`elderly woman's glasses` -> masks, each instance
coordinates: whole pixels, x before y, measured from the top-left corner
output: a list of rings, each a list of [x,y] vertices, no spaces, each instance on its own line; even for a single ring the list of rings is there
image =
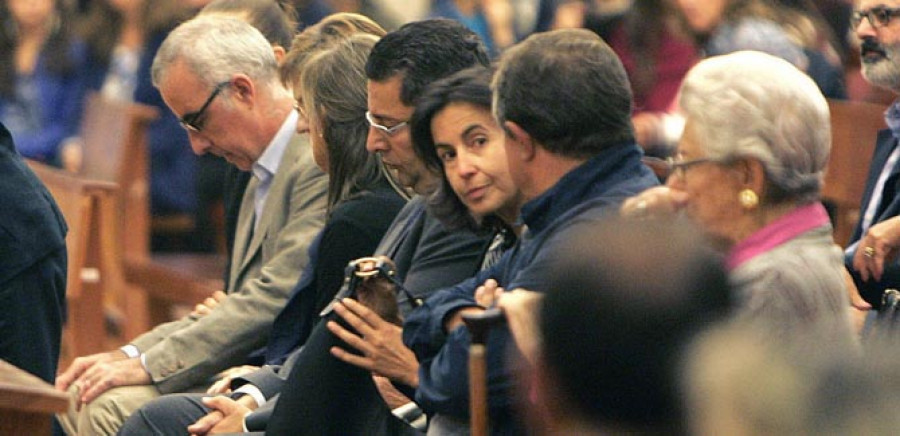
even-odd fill
[[[671,176],[675,176],[680,178],[684,177],[686,170],[696,165],[709,162],[719,162],[709,158],[700,158],[688,160],[681,160],[671,157],[665,159],[649,156],[644,156],[641,161],[650,168],[661,179],[665,179]]]
[[[198,111],[186,114],[181,118],[179,120],[180,124],[189,131],[198,132],[202,129],[203,124],[198,122],[198,121],[218,94],[219,95],[224,88],[232,82],[226,81],[217,84],[211,94]]]
[[[864,16],[873,28],[888,26],[894,17],[900,16],[900,8],[875,7],[870,9],[862,11],[854,11],[851,16],[851,23],[853,29],[857,28],[861,23]]]
[[[393,126],[389,127],[379,124],[373,119],[371,112],[367,111],[365,114],[366,119],[370,126],[385,133],[388,136],[393,136],[400,130],[408,125],[408,122],[404,121],[397,124]]]

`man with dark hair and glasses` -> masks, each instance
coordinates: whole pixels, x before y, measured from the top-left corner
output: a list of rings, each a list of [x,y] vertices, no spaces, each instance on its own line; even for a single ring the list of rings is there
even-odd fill
[[[368,122],[371,127],[384,134],[390,137],[394,136],[395,134],[408,125],[408,121],[405,121],[394,124],[390,127],[388,127],[378,123],[373,117],[371,112],[367,111],[365,115]]]
[[[879,132],[875,150],[870,166],[865,192],[860,210],[860,219],[851,237],[851,242],[845,251],[845,265],[853,277],[861,296],[875,308],[880,308],[883,290],[900,286],[900,265],[896,262],[900,242],[900,197],[897,193],[898,180],[896,176],[900,168],[900,148],[897,143],[900,136],[900,102],[895,101],[885,114],[885,119],[889,128]],[[860,51],[863,77],[871,84],[900,95],[900,0],[858,0],[851,18],[851,24],[861,43]]]
[[[414,110],[416,100],[432,82],[453,72],[478,64],[487,65],[489,60],[478,37],[454,21],[437,19],[425,21],[402,27],[380,42],[372,51],[366,67],[368,82],[368,110],[366,117],[371,127],[367,145],[368,150],[379,154],[387,166],[395,170],[401,183],[417,192],[429,193],[433,190],[434,178],[428,176],[423,162],[415,156],[411,144],[408,122]]]
[[[152,65],[153,83],[187,131],[194,153],[220,155],[237,167],[253,174],[241,202],[229,277],[224,292],[228,295],[207,312],[199,312],[157,327],[118,350],[78,358],[57,380],[57,389],[72,392],[70,411],[58,417],[69,434],[114,434],[133,411],[160,394],[187,391],[208,384],[208,380],[224,369],[247,363],[251,353],[265,345],[272,324],[309,259],[308,248],[325,223],[327,177],[314,163],[307,137],[296,132],[298,117],[292,93],[280,82],[273,48],[257,30],[241,20],[211,16],[193,19],[173,30],[162,44]]]

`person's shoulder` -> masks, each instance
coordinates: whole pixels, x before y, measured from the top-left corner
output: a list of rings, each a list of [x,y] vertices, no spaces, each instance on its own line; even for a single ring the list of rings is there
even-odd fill
[[[759,254],[735,269],[731,274],[736,278],[741,280],[754,289],[799,289],[808,287],[817,283],[825,283],[834,281],[841,283],[841,271],[844,266],[841,250],[834,245],[830,237],[830,226],[821,226],[804,233],[766,252]]]
[[[395,213],[402,209],[407,205],[407,201],[395,192],[382,190],[365,190],[353,194],[336,206],[335,211],[340,210],[354,211],[372,209],[383,208],[396,211]]]
[[[290,137],[286,147],[284,157],[286,158],[290,156],[294,157],[296,161],[304,160],[304,163],[309,163],[306,161],[310,161],[314,164],[312,148],[308,135],[295,132],[293,132]]]
[[[0,183],[0,200],[5,206],[0,211],[0,220],[3,224],[3,232],[0,232],[0,258],[4,259],[4,265],[0,266],[0,282],[4,282],[13,274],[28,266],[51,251],[63,246],[67,227],[64,218],[49,192],[37,176],[29,169],[20,155],[16,152],[9,132],[0,123]]]
[[[315,162],[309,141],[308,135],[294,133],[291,137],[282,157],[278,173],[282,173],[281,167],[287,167],[287,173],[296,177],[305,178],[316,178],[327,179],[327,175],[318,166]]]
[[[397,216],[397,221],[404,221],[416,218],[420,219],[424,217],[426,205],[425,197],[418,195],[411,197],[401,209]]]
[[[353,195],[349,198],[337,204],[333,209],[331,213],[331,220],[351,220],[363,223],[372,222],[372,224],[379,223],[386,220],[389,222],[393,220],[405,205],[406,201],[401,197],[395,193],[372,191],[364,191]]]
[[[478,232],[468,227],[453,228],[449,228],[438,218],[431,213],[425,212],[424,217],[422,241],[448,241],[443,243],[449,243],[466,245],[474,241],[487,241],[493,237],[487,232]]]

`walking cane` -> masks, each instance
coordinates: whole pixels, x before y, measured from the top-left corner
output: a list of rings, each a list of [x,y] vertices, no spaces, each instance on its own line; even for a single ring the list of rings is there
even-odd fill
[[[502,323],[505,319],[503,311],[498,308],[491,308],[479,313],[467,313],[462,315],[463,321],[471,334],[471,344],[469,350],[469,363],[470,423],[472,436],[486,436],[488,432],[487,373],[486,362],[486,341],[488,333],[493,326]]]

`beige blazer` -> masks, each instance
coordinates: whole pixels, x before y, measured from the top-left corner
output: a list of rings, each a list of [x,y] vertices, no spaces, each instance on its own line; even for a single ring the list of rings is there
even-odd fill
[[[273,320],[287,301],[290,292],[298,280],[308,261],[308,248],[325,223],[327,176],[315,165],[307,136],[295,134],[285,151],[271,186],[256,230],[248,240],[252,224],[255,183],[252,179],[242,201],[237,226],[231,273],[226,291],[229,297],[207,315],[199,318],[190,316],[159,326],[135,339],[132,343],[145,354],[147,367],[156,386],[162,393],[179,392],[199,384],[204,384],[221,370],[245,363],[249,353],[266,345]]]

